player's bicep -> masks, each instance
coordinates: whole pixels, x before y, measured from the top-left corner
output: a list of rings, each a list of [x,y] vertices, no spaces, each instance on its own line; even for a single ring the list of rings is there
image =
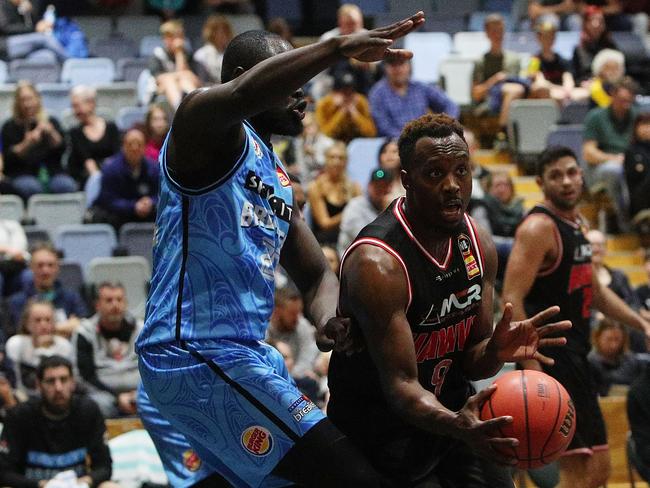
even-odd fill
[[[381,248],[369,245],[362,245],[347,258],[342,269],[340,306],[343,316],[351,316],[360,327],[367,348],[379,373],[384,391],[393,396],[403,382],[417,381],[417,369],[415,349],[412,334],[406,315],[409,298],[408,282],[404,270],[394,257]]]
[[[554,252],[556,245],[556,230],[553,223],[548,218],[532,216],[526,219],[517,230],[513,246],[507,263],[504,281],[503,294],[504,302],[522,301],[530,290],[539,272],[542,271],[548,256]]]

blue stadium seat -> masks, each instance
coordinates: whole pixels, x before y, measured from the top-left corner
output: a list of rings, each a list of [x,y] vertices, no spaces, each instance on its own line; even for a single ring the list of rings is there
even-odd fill
[[[406,36],[404,43],[404,47],[414,53],[412,61],[412,79],[427,83],[438,82],[439,78],[438,66],[440,62],[448,57],[452,48],[452,40],[449,34],[441,32],[415,32]]]
[[[10,62],[9,67],[9,78],[13,81],[28,80],[34,84],[44,82],[55,83],[59,81],[60,71],[59,65],[55,62],[51,62],[39,60],[25,59],[15,59]]]
[[[15,195],[0,195],[0,219],[9,220],[14,220],[19,222],[23,219],[25,211],[22,199]]]
[[[110,83],[114,81],[115,77],[115,66],[112,60],[108,58],[88,58],[86,59],[68,59],[64,62],[61,74],[61,81],[75,85],[81,84],[88,85],[94,85]]]
[[[144,124],[145,119],[148,109],[145,105],[144,107],[129,106],[127,107],[123,107],[119,109],[117,116],[115,120],[119,130],[123,132],[134,126],[135,124],[139,123]]]
[[[582,102],[572,101],[561,109],[559,124],[582,124],[590,108],[589,102],[587,101]]]
[[[102,57],[111,59],[115,63],[117,63],[119,59],[136,56],[138,51],[138,46],[132,39],[121,36],[111,36],[113,37],[99,39],[95,39],[90,42],[90,52],[93,57]]]
[[[547,138],[547,142],[548,146],[555,146],[557,145],[566,146],[572,149],[576,155],[580,164],[583,165],[582,155],[583,133],[583,124],[573,124],[571,125],[556,125],[552,126]]]
[[[118,115],[120,109],[124,107],[131,107],[137,105],[138,100],[137,95],[137,84],[133,82],[115,82],[108,84],[102,84],[97,86],[97,106],[108,108],[110,111],[110,118],[115,119]]]
[[[266,13],[265,18],[270,19],[280,17],[284,18],[291,26],[295,27],[299,26],[302,21],[302,8],[300,0],[266,0]]]
[[[113,20],[107,16],[81,16],[79,17],[73,17],[72,20],[76,22],[88,40],[106,38],[113,34]]]
[[[141,256],[148,260],[150,267],[152,264],[152,250],[155,226],[155,223],[127,223],[120,228],[119,237],[119,243],[121,247],[127,250],[129,255],[134,256]]]
[[[81,224],[85,211],[85,196],[82,191],[77,193],[51,194],[37,194],[30,197],[27,206],[27,217],[32,220],[38,225],[48,231],[51,236],[55,234],[57,229],[60,225],[71,224]]]
[[[118,16],[116,30],[120,34],[135,40],[136,42],[145,36],[159,36],[160,20],[157,16],[127,15]]]
[[[62,112],[70,108],[70,101],[69,97],[70,85],[62,83],[38,83],[37,88],[41,95],[42,103],[46,111],[51,115],[53,115],[59,118]]]
[[[348,144],[347,151],[348,155],[347,172],[350,179],[356,182],[365,190],[372,170],[378,166],[379,147],[385,142],[385,138],[355,138]]]
[[[116,236],[113,227],[107,224],[78,224],[76,225],[62,225],[56,230],[54,241],[56,248],[64,252],[64,257],[69,261],[77,262],[81,267],[86,276],[88,272],[87,267],[93,258],[100,257],[111,257],[117,244]]]
[[[37,225],[23,225],[23,229],[26,235],[28,244],[28,248],[31,248],[35,243],[40,242],[47,242],[51,241],[51,237],[47,229],[41,227]]]
[[[131,58],[122,58],[117,61],[116,67],[117,73],[116,75],[118,80],[124,81],[137,82],[141,72],[147,69],[150,61],[147,58],[133,57]]]
[[[144,317],[148,283],[151,277],[151,269],[146,259],[140,256],[128,256],[124,257],[115,257],[95,258],[89,264],[87,272],[87,282],[97,285],[104,281],[121,282],[125,287],[129,309],[136,317],[140,318]]]

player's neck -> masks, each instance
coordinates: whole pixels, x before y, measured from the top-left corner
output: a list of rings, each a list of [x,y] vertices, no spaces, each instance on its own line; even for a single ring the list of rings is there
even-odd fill
[[[574,222],[578,220],[579,216],[577,205],[570,209],[564,209],[560,208],[555,205],[549,200],[545,199],[543,203],[545,207],[546,207],[558,216],[566,220]]]
[[[409,209],[409,207],[405,201],[403,208],[408,223],[415,237],[419,242],[436,260],[443,261],[448,251],[449,239],[455,232],[451,229],[439,226],[432,226],[429,222],[425,222],[418,218],[417,213]]]

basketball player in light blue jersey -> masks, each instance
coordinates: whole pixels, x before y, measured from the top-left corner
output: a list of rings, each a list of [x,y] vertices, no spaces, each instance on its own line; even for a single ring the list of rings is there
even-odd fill
[[[339,285],[311,232],[301,218],[293,200],[290,179],[269,145],[271,134],[299,135],[306,104],[300,87],[315,75],[345,57],[369,63],[387,58],[408,59],[412,53],[390,47],[394,40],[407,34],[425,22],[422,12],[384,28],[334,38],[295,50],[280,37],[261,31],[251,31],[233,38],[223,57],[222,84],[190,93],[179,107],[160,155],[161,185],[154,250],[154,270],[147,308],[145,326],[137,342],[142,380],[151,402],[176,431],[184,436],[204,464],[233,486],[381,487],[391,483],[381,478],[353,445],[294,384],[278,351],[263,342],[273,306],[275,268],[280,262],[303,293],[307,313],[315,325],[320,349],[344,349],[350,344],[346,320],[334,318]],[[228,486],[216,480],[213,486]]]

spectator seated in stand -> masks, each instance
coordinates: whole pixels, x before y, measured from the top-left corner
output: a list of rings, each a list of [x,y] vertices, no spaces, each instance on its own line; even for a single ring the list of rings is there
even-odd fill
[[[627,329],[622,324],[602,318],[595,330],[592,341],[593,349],[589,354],[588,358],[599,396],[608,396],[613,386],[628,386],[643,373],[644,364],[629,351]]]
[[[219,15],[211,15],[206,21],[203,27],[202,34],[204,45],[195,52],[193,57],[194,61],[202,65],[204,71],[210,83],[221,83],[221,70],[225,48],[234,36],[232,26],[226,17]]]
[[[164,140],[169,130],[169,116],[167,110],[160,104],[155,103],[150,105],[145,118],[145,123],[144,130],[146,143],[145,146],[145,157],[157,163],[160,151],[164,142]]]
[[[313,375],[313,368],[319,352],[314,339],[315,327],[303,316],[303,300],[298,290],[293,285],[289,285],[276,291],[274,301],[275,305],[266,334],[266,341],[270,343],[285,342],[291,350],[294,362],[293,369],[293,374],[297,377]]]
[[[484,21],[485,32],[490,42],[490,49],[475,63],[473,75],[472,98],[475,103],[479,104],[478,113],[487,113],[498,116],[499,125],[503,130],[507,124],[510,104],[513,100],[527,97],[529,81],[519,76],[521,69],[521,60],[518,54],[503,49],[503,43],[505,31],[505,25],[503,17],[498,14],[489,14]]]
[[[306,111],[303,121],[303,133],[293,139],[293,149],[295,160],[294,167],[286,168],[291,172],[295,172],[300,175],[302,183],[307,186],[321,173],[325,164],[325,152],[333,145],[335,141],[321,132],[313,111]]]
[[[616,49],[616,44],[612,41],[610,32],[606,28],[604,16],[601,9],[597,7],[587,7],[583,13],[582,31],[581,31],[579,44],[575,47],[572,62],[572,68],[573,74],[576,84],[580,85],[589,80],[592,76],[592,62],[597,53],[606,48],[612,49]]]
[[[615,227],[607,230],[611,232],[626,232],[629,226],[627,193],[623,171],[624,155],[629,146],[633,134],[634,124],[637,114],[637,109],[633,106],[636,92],[636,84],[627,77],[613,86],[611,95],[612,99],[610,107],[604,108],[593,108],[586,116],[584,125],[583,148],[583,158],[587,165],[585,169],[585,181],[590,189],[603,187],[612,200],[616,213]]]
[[[0,58],[5,59],[34,58],[52,60],[62,62],[68,57],[65,48],[54,34],[54,24],[50,18],[39,19],[39,1],[32,2],[28,0],[1,0],[0,5]]]
[[[472,207],[471,215],[485,228],[491,233],[497,250],[498,260],[497,280],[501,282],[505,272],[505,268],[514,242],[515,230],[524,217],[523,199],[516,196],[513,182],[511,176],[506,172],[493,171],[487,177],[487,194]]]
[[[343,210],[351,199],[361,194],[361,190],[358,184],[349,180],[346,173],[347,155],[346,145],[338,141],[325,152],[326,160],[323,173],[316,178],[309,186],[307,193],[312,215],[312,226],[317,240],[322,244],[326,243],[336,245]]]
[[[137,356],[135,352],[135,341],[142,326],[142,321],[137,320],[128,313],[125,289],[121,283],[104,282],[98,285],[95,306],[96,313],[91,318],[82,320],[72,340],[75,351],[80,379],[88,394],[98,405],[103,415],[110,418],[122,415],[136,415],[135,401],[137,388],[140,381]]]
[[[113,155],[119,150],[120,142],[119,130],[114,122],[106,120],[96,114],[96,90],[92,87],[80,85],[72,88],[70,92],[71,104],[75,117],[80,124],[70,129],[69,134],[70,147],[71,151],[68,160],[67,169],[69,173],[78,183],[80,187],[84,186],[89,176],[99,173],[102,164],[105,158]]]
[[[106,222],[118,229],[126,222],[151,222],[155,221],[159,181],[159,165],[145,157],[145,137],[142,131],[138,129],[130,129],[124,136],[121,152],[107,160],[102,168],[101,192],[94,206],[91,210],[93,222]]]
[[[27,239],[24,231],[20,223],[14,220],[8,220],[0,218],[0,300],[5,296],[14,293],[20,289],[20,276],[26,265],[29,259],[29,255],[27,251]]]
[[[611,49],[602,49],[594,58],[592,64],[592,72],[594,76],[590,83],[589,89],[591,105],[605,108],[611,105],[611,94],[615,85],[622,80],[625,75],[625,59],[622,52]]]
[[[6,176],[12,179],[12,185],[20,196],[26,201],[35,193],[58,193],[73,192],[77,190],[77,184],[69,175],[65,174],[62,164],[62,156],[65,150],[65,141],[62,130],[56,119],[46,114],[42,106],[40,94],[30,82],[21,81],[17,85],[15,93],[12,118],[6,121],[2,127],[1,140]]]
[[[343,255],[349,245],[363,228],[374,220],[388,205],[393,200],[389,200],[392,186],[393,176],[391,170],[375,169],[371,173],[367,186],[365,194],[360,195],[350,200],[344,209],[342,215],[339,234],[338,238],[337,249],[339,255]]]
[[[111,474],[111,457],[106,441],[106,427],[98,407],[88,398],[74,395],[75,384],[71,362],[66,358],[54,356],[42,360],[36,372],[37,382],[40,397],[18,406],[9,412],[0,439],[0,485],[18,487],[38,487],[79,488],[83,487],[118,488],[116,484],[110,482]]]
[[[624,171],[630,197],[629,215],[638,232],[645,235],[650,234],[650,178],[650,113],[642,113],[637,116],[635,121],[632,142],[625,153]]]
[[[156,47],[150,60],[149,71],[155,77],[159,94],[163,95],[174,110],[179,106],[182,98],[202,85],[197,73],[197,66],[194,62],[190,53],[186,50],[184,30],[180,21],[172,20],[161,24],[160,31],[163,41],[163,46]]]
[[[28,301],[33,299],[51,302],[55,309],[55,329],[57,334],[69,337],[79,324],[79,319],[87,316],[86,306],[78,291],[65,288],[58,279],[60,269],[59,264],[59,256],[52,244],[45,242],[35,243],[31,250],[30,269],[32,273],[31,280],[25,280],[22,290],[10,296],[7,301],[13,327],[8,331],[10,335],[15,332],[15,327],[19,320]]]
[[[569,63],[553,50],[556,34],[556,26],[553,22],[545,21],[536,24],[537,39],[541,49],[539,53],[530,59],[527,74],[531,80],[533,89],[543,89],[547,90],[549,97],[562,105],[572,100],[581,100],[587,97],[586,91],[580,88],[576,89]]]
[[[394,199],[405,195],[406,191],[402,184],[401,175],[401,162],[398,149],[397,140],[393,139],[388,139],[379,147],[378,158],[378,167],[386,171],[392,175],[391,187],[389,191],[389,195],[386,198],[389,203],[393,201]]]
[[[348,143],[352,139],[359,137],[375,137],[376,129],[370,111],[368,99],[356,90],[354,76],[350,73],[346,72],[335,75],[333,91],[320,99],[316,106],[316,118],[322,132],[329,137]]]
[[[377,134],[382,137],[399,138],[404,125],[410,121],[429,112],[444,113],[456,118],[460,115],[460,108],[440,89],[424,83],[411,80],[411,61],[400,58],[388,58],[383,62],[385,75],[373,87],[370,92],[369,97],[371,112],[377,128]]]
[[[607,252],[607,240],[605,235],[599,230],[593,229],[587,232],[586,236],[591,245],[592,251],[592,261],[594,272],[601,285],[609,288],[624,301],[628,304],[629,307],[636,311],[640,310],[641,304],[625,273],[619,270],[611,268],[605,264],[605,259]],[[633,352],[638,353],[646,353],[646,347],[645,334],[632,327],[627,327],[630,338],[630,345]]]
[[[36,377],[36,370],[42,358],[57,355],[62,356],[72,361],[73,353],[71,343],[66,339],[55,334],[54,319],[55,309],[49,301],[29,300],[26,305],[21,319],[19,333],[9,338],[6,345],[6,355],[13,365],[16,382],[16,391],[22,400],[36,396],[38,392]]]

